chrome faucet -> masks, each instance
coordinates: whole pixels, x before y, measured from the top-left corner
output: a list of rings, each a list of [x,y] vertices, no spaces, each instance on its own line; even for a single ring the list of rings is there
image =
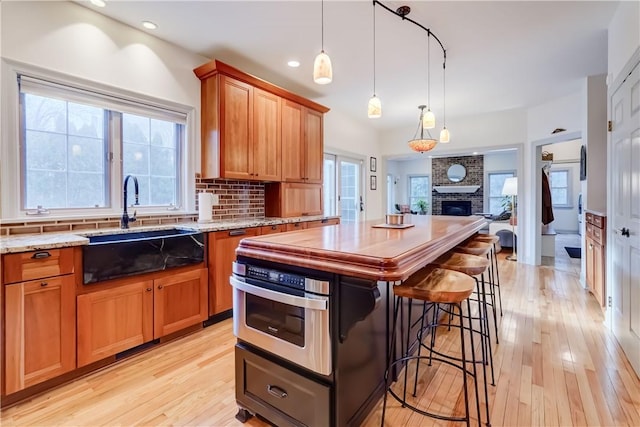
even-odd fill
[[[134,183],[135,197],[135,201],[134,205],[139,205],[139,190],[138,181],[136,177],[131,175],[127,175],[124,180],[123,197],[124,200],[123,205],[123,214],[121,220],[121,228],[125,229],[129,228],[129,222],[133,222],[136,221],[136,211],[134,210],[133,216],[129,217],[127,210],[127,187],[129,179],[133,178]]]

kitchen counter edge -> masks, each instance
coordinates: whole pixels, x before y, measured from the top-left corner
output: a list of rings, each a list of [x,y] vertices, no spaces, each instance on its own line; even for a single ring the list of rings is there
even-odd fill
[[[338,216],[305,216],[303,217],[279,218],[268,218],[210,222],[206,223],[194,222],[133,227],[128,229],[115,228],[34,234],[6,236],[0,236],[0,254],[6,254],[86,245],[90,242],[87,237],[106,234],[119,234],[144,231],[154,231],[174,228],[207,232],[212,232],[265,226],[339,218]]]

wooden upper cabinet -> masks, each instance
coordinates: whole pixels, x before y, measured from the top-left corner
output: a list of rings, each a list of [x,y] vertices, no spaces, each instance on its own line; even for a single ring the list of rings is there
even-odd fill
[[[281,173],[281,98],[268,92],[255,88],[253,102],[254,106],[253,117],[253,146],[251,163],[252,179],[267,181],[281,181]]]
[[[245,73],[219,61],[214,60],[195,69],[194,72],[201,81],[202,177],[209,178],[217,177],[277,182],[282,180],[292,182],[320,183],[322,178],[322,117],[329,109],[321,105],[260,79]]]
[[[285,100],[282,107],[283,126],[282,135],[282,161],[283,167],[282,182],[322,183],[323,153],[323,114],[293,102]]]
[[[221,90],[220,101],[220,121],[221,125],[220,134],[221,176],[226,178],[241,179],[250,179],[253,175],[252,167],[253,113],[253,87],[235,79],[225,76],[221,76],[220,81]]]

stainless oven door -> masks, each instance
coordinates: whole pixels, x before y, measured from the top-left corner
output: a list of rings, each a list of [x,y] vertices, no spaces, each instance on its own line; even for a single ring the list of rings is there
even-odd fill
[[[234,335],[241,340],[322,375],[328,375],[332,372],[331,357],[331,341],[329,325],[329,297],[302,292],[302,296],[272,290],[249,283],[242,276],[230,276],[230,283],[233,288],[233,323]]]

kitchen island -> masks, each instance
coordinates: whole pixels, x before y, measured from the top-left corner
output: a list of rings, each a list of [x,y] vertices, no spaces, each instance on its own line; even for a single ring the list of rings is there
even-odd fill
[[[234,288],[234,333],[238,338],[236,349],[236,398],[239,408],[238,419],[245,421],[251,414],[258,414],[277,425],[358,426],[376,404],[384,391],[384,374],[390,337],[389,322],[393,298],[392,285],[401,282],[484,227],[487,221],[482,217],[412,216],[408,228],[378,228],[385,221],[371,221],[243,239],[236,251],[237,258],[231,283]]]

